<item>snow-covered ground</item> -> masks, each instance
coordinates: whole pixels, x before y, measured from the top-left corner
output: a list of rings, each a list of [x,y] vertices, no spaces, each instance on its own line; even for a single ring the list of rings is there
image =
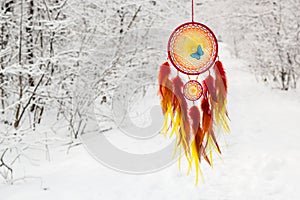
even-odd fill
[[[194,183],[194,175],[186,176],[186,171],[179,171],[176,164],[155,173],[140,175],[133,175],[121,173],[103,166],[90,156],[82,145],[72,148],[69,154],[65,155],[65,150],[57,149],[51,152],[51,162],[44,162],[37,166],[26,166],[26,175],[35,177],[16,182],[12,185],[0,184],[0,200],[101,200],[126,199],[130,200],[141,199],[220,200],[252,200],[256,199],[263,200],[268,199],[277,200],[284,199],[293,200],[300,199],[300,193],[298,183],[300,176],[300,134],[299,130],[300,108],[300,95],[295,91],[285,92],[277,90],[272,90],[256,82],[254,76],[249,73],[242,62],[232,59],[224,44],[220,49],[222,53],[221,57],[226,67],[229,79],[229,106],[232,134],[226,137],[227,147],[223,144],[223,160],[216,158],[214,170],[204,164],[202,168],[205,178],[205,183],[200,183],[196,187]]]

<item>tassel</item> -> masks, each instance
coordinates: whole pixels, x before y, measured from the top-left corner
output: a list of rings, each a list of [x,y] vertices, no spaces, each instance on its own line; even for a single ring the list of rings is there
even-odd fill
[[[209,102],[208,98],[203,98],[202,102],[201,103],[201,107],[203,115],[202,120],[202,129],[205,135],[206,140],[205,149],[205,150],[209,152],[210,156],[209,161],[208,163],[212,166],[213,166],[212,159],[212,149],[214,149],[219,153],[221,154],[221,151],[218,144],[214,133],[213,126],[213,120],[212,116]]]
[[[174,96],[173,97],[173,111],[174,121],[172,122],[173,126],[173,128],[171,132],[171,137],[174,131],[175,132],[176,132],[178,139],[178,145],[182,146],[185,152],[187,158],[189,161],[189,151],[190,131],[190,126],[189,119],[187,111],[188,107],[186,100],[183,95],[182,90],[184,85],[180,77],[176,76],[173,80],[172,78]]]
[[[161,99],[161,103],[162,111],[164,115],[164,124],[161,133],[162,133],[166,134],[169,128],[168,124],[170,119],[172,119],[172,104],[173,94],[172,89],[173,91],[173,86],[171,81],[169,78],[169,77],[171,73],[170,66],[168,62],[166,62],[160,66],[160,69],[158,77],[159,89],[158,94],[160,95]]]
[[[200,117],[200,112],[197,106],[194,106],[190,108],[189,114],[192,124],[191,126],[193,135],[194,136],[192,141],[191,144],[191,162],[194,162],[196,170],[196,186],[198,183],[198,176],[199,170],[202,178],[203,183],[204,182],[202,174],[200,167],[201,159],[201,157],[204,157],[207,162],[209,163],[209,160],[206,154],[204,145],[203,144],[204,139],[205,135],[201,127],[200,121],[201,115]]]
[[[196,145],[197,150],[198,154],[199,161],[201,164],[201,157],[204,157],[207,162],[209,163],[209,161],[205,151],[205,146],[203,145],[204,137],[205,139],[205,134],[202,129],[201,126],[200,112],[197,106],[194,106],[190,108],[190,113],[189,111],[190,118],[192,122],[192,131]]]
[[[189,113],[190,118],[192,123],[191,125],[192,131],[194,137],[193,141],[194,139],[196,143],[196,149],[198,154],[200,152],[200,148],[202,145],[202,143],[203,139],[201,142],[202,134],[202,130],[200,126],[200,112],[197,106],[194,106],[190,108]],[[199,162],[201,159],[201,158],[199,155],[198,158]],[[199,136],[198,134],[199,132]]]
[[[188,105],[184,96],[182,92],[184,84],[179,76],[177,76],[170,81],[169,77],[171,73],[169,62],[165,62],[167,63],[162,64],[160,68],[159,77],[158,75],[159,89],[158,93],[161,98],[161,105],[164,116],[164,124],[161,133],[167,134],[171,126],[172,128],[170,134],[170,138],[176,132],[177,145],[184,150],[186,157],[189,162],[190,154],[189,148],[190,136],[190,128],[189,117],[187,112],[188,108]],[[172,124],[169,127],[169,122]],[[175,150],[176,153],[176,147]]]
[[[214,66],[214,70],[216,77],[215,84],[216,88],[217,100],[215,104],[214,105],[214,116],[217,127],[219,127],[223,130],[228,133],[230,132],[229,124],[228,119],[229,121],[227,110],[227,80],[225,71],[221,62],[217,61]]]

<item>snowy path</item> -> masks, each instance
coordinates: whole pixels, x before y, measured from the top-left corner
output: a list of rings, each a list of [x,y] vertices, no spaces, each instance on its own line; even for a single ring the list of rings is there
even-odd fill
[[[144,175],[133,175],[123,174],[104,167],[93,159],[82,146],[74,148],[68,156],[57,151],[51,163],[46,162],[37,167],[28,167],[27,174],[33,174],[43,179],[42,185],[39,180],[31,179],[25,182],[19,182],[12,186],[0,185],[0,200],[48,200],[52,199],[63,200],[113,200],[128,199],[132,200],[145,199],[212,200],[252,200],[257,199],[261,200],[300,199],[300,193],[297,189],[297,182],[300,178],[300,144],[300,133],[298,128],[300,116],[300,99],[296,97],[295,92],[286,93],[276,90],[272,91],[256,82],[253,76],[241,67],[241,63],[232,60],[223,49],[224,55],[222,57],[227,68],[229,80],[229,107],[231,118],[232,135],[226,137],[228,147],[223,147],[223,161],[216,159],[215,168],[210,170],[205,164],[202,168],[205,175],[205,184],[199,183],[198,188],[194,184],[194,176],[185,176],[185,171],[179,172],[176,164],[156,173]]]

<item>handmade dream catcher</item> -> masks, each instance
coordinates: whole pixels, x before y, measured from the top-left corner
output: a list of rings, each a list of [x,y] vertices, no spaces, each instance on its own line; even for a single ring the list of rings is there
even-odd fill
[[[227,84],[226,75],[222,64],[218,56],[218,42],[213,32],[206,26],[200,23],[194,21],[194,3],[192,0],[192,22],[185,23],[176,28],[171,35],[168,44],[168,61],[161,65],[158,78],[159,84],[159,94],[161,98],[161,106],[165,118],[163,127],[161,132],[171,136],[175,134],[177,139],[177,145],[184,153],[189,163],[189,172],[192,166],[195,166],[196,172],[196,184],[198,181],[198,174],[201,173],[200,164],[203,159],[210,165],[213,166],[213,161],[212,157],[213,151],[221,154],[216,133],[221,131],[229,133],[228,116],[226,107],[227,89]],[[171,65],[178,74],[171,78],[172,74]]]

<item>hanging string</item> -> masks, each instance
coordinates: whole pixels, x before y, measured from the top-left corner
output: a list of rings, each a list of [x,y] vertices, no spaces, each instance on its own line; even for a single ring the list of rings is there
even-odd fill
[[[194,22],[194,0],[192,0],[192,22]]]

